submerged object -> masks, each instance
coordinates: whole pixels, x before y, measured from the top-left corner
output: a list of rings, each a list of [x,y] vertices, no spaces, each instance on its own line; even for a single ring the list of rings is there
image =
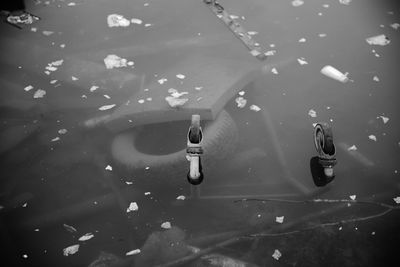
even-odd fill
[[[318,161],[320,165],[324,168],[324,172],[327,177],[334,177],[333,166],[337,165],[336,154],[336,150],[335,146],[333,142],[333,136],[331,128],[329,124],[324,122],[320,122],[315,125],[314,130],[314,142],[318,155]]]
[[[349,72],[344,73],[344,74],[335,68],[329,65],[326,65],[326,66],[322,68],[320,72],[326,76],[341,82],[344,83],[346,83],[351,80],[347,77],[348,73]]]
[[[204,177],[202,170],[201,160],[200,155],[203,154],[202,144],[203,138],[203,134],[202,129],[200,125],[200,115],[199,114],[192,115],[191,125],[189,128],[187,136],[187,147],[186,151],[187,153],[187,157],[190,162],[190,169],[187,175],[188,182],[194,185],[198,185],[203,181]]]

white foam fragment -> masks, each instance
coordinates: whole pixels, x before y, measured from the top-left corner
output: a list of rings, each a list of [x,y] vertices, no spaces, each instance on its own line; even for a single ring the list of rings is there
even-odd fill
[[[276,260],[279,260],[282,255],[280,251],[276,249],[275,248],[273,255],[272,253],[272,257]]]
[[[34,94],[33,98],[42,98],[46,95],[46,91],[41,89],[38,89]]]
[[[68,256],[76,253],[77,252],[78,252],[80,245],[78,244],[74,244],[76,245],[72,245],[63,249],[63,254],[64,256]]]
[[[105,170],[112,171],[113,170],[112,166],[108,165],[105,167]]]
[[[51,79],[50,84],[54,84],[58,82],[58,80],[52,80]]]
[[[302,38],[298,40],[299,43],[303,43],[306,42],[306,38]]]
[[[321,33],[317,35],[321,38],[323,38],[327,36],[327,34],[325,33]]]
[[[380,35],[374,36],[367,38],[366,37],[366,42],[371,45],[377,45],[384,46],[389,44],[390,42],[389,38],[386,35],[382,34]]]
[[[99,87],[100,86],[93,85],[92,87],[91,85],[90,92],[92,92],[96,91]]]
[[[42,31],[43,35],[48,36],[52,35],[54,32],[52,31]]]
[[[170,229],[171,227],[171,223],[167,221],[161,224],[161,228],[166,229]]]
[[[396,30],[400,28],[400,24],[398,23],[392,23],[394,24],[390,24],[390,28],[391,27]]]
[[[132,211],[136,211],[138,210],[138,206],[136,202],[131,202],[129,206],[130,207],[128,207],[126,212],[128,213]]]
[[[99,110],[103,111],[108,110],[116,106],[116,104],[109,104],[111,105],[106,105],[99,107]]]
[[[60,137],[56,137],[52,139],[51,138],[51,142],[55,142],[60,140]]]
[[[249,106],[250,110],[257,112],[261,110],[262,109],[258,106],[253,104],[252,106],[251,104],[250,108]]]
[[[376,118],[381,118],[382,119],[384,124],[386,124],[389,120],[389,118],[384,116],[379,116]]]
[[[86,233],[86,234],[82,236],[77,240],[81,241],[85,241],[89,240],[95,236],[91,233]]]
[[[315,110],[311,109],[310,109],[308,113],[309,116],[314,118],[317,117],[317,114]]]
[[[357,147],[354,145],[353,145],[347,149],[349,150],[347,151],[353,151],[357,150]]]
[[[247,34],[251,36],[257,35],[259,33],[256,31],[248,31]]]
[[[165,78],[162,78],[158,80],[159,85],[160,84],[163,84],[167,81],[169,81]]]
[[[170,106],[174,108],[177,107],[183,106],[188,100],[187,98],[177,98],[173,96],[168,96],[166,97],[165,98],[165,99]]]
[[[350,195],[349,197],[351,200],[355,200],[356,199],[356,195]]]
[[[128,252],[126,252],[126,256],[129,256],[138,254],[142,251],[139,249],[135,249],[133,250],[132,250]]]
[[[368,138],[373,141],[377,141],[377,139],[375,135],[369,135]]]
[[[66,134],[67,133],[67,129],[63,128],[64,129],[59,129],[58,132],[60,134]]]
[[[380,80],[378,76],[374,76],[373,79],[373,81],[377,82],[381,81]]]
[[[33,89],[34,87],[31,85],[29,85],[24,88],[25,91],[29,91]]]
[[[74,76],[71,76],[71,79],[74,81],[76,81],[80,79]]]
[[[276,222],[279,223],[283,223],[284,219],[284,216],[277,216],[276,218]]]
[[[278,74],[278,72],[276,68],[275,67],[271,69],[271,72],[275,74]]]
[[[75,2],[71,2],[66,5],[68,6],[76,6],[76,3]]]
[[[178,74],[175,76],[179,79],[184,79],[185,77],[186,76],[182,74]]]
[[[305,65],[309,63],[304,59],[306,58],[300,57],[302,58],[298,58],[297,61],[298,61],[300,65]]]
[[[237,102],[237,107],[242,108],[244,108],[246,106],[247,102],[247,100],[245,98],[241,97],[237,97],[235,100],[236,104]]]
[[[109,27],[127,27],[130,25],[130,21],[125,18],[121,15],[117,14],[109,14],[107,18],[107,22]]]
[[[139,25],[143,23],[143,21],[139,19],[135,18],[132,18],[131,21],[131,23],[138,24],[139,24]]]
[[[104,64],[105,63],[107,69],[119,68],[126,67],[127,67],[127,59],[119,57],[119,56],[113,54],[109,54],[104,60]]]
[[[144,195],[150,195],[152,193],[150,192],[145,192]]]
[[[146,101],[144,99],[140,99],[139,98],[138,103],[142,104]]]
[[[185,196],[183,195],[178,196],[176,199],[179,200],[185,200]]]
[[[290,3],[292,3],[292,6],[297,7],[298,7],[304,4],[304,1],[300,0],[294,0]]]
[[[203,86],[198,86],[194,88],[196,89],[194,90],[198,90],[199,91],[203,89]]]
[[[266,52],[263,54],[267,56],[271,56],[275,55],[276,51],[277,50],[270,50]]]
[[[350,4],[352,0],[339,0],[339,3],[345,5],[349,5]]]
[[[238,92],[239,95],[242,96],[245,94],[245,91],[242,91]]]
[[[392,199],[394,200],[396,204],[400,204],[400,197],[396,197]]]

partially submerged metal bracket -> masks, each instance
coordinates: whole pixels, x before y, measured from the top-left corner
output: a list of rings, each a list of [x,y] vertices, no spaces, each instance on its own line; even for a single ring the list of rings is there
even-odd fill
[[[187,153],[187,157],[190,162],[190,169],[187,175],[188,182],[194,185],[198,185],[203,181],[204,177],[202,170],[201,160],[200,155],[203,154],[202,144],[203,136],[202,129],[200,125],[200,115],[194,114],[196,115],[192,115],[191,125],[188,131],[187,138],[187,147],[186,151]]]

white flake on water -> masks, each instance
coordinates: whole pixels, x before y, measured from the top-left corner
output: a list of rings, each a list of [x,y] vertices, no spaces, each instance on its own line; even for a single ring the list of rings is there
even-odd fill
[[[60,44],[60,48],[65,48],[67,46],[64,44]]]
[[[196,88],[194,89],[199,91],[203,89],[203,87],[202,86],[201,86],[194,87]]]
[[[349,150],[347,151],[353,151],[357,150],[357,147],[354,145],[353,145],[347,149]]]
[[[245,91],[242,91],[238,92],[239,95],[242,96],[245,94]]]
[[[369,135],[368,138],[373,141],[377,141],[377,139],[375,135]]]
[[[311,109],[310,109],[308,113],[309,116],[314,118],[317,117],[317,114],[315,110]]]
[[[283,223],[284,219],[284,216],[277,216],[276,218],[276,222],[279,223]]]
[[[248,33],[247,31],[248,35],[253,36],[258,34],[258,32],[256,31],[248,31]]]
[[[108,110],[116,106],[116,104],[113,104],[109,105],[105,105],[100,107],[99,110],[103,111]]]
[[[75,2],[71,2],[66,5],[68,6],[76,6],[76,3]]]
[[[169,81],[165,78],[162,78],[158,80],[158,83],[162,85],[163,84],[167,81]]]
[[[74,82],[75,81],[79,80],[77,77],[73,76],[71,76],[71,78]]]
[[[152,26],[152,24],[148,23],[143,26],[148,27]]]
[[[139,24],[139,25],[143,23],[143,21],[139,19],[135,18],[132,18],[131,21],[131,23],[138,24]]]
[[[169,96],[165,97],[165,99],[169,105],[170,106],[174,108],[177,107],[183,106],[188,100],[187,98],[179,98],[172,96]]]
[[[139,98],[138,103],[142,104],[146,101],[144,99],[140,99]]]
[[[36,27],[32,27],[31,30],[33,32],[37,32],[37,28]]]
[[[242,97],[237,97],[235,100],[236,104],[237,102],[237,107],[242,108],[244,108],[246,106],[247,102],[247,100]]]
[[[275,248],[273,255],[272,253],[272,257],[276,260],[279,260],[282,255],[280,251],[276,249]]]
[[[394,23],[389,25],[391,26],[391,27],[396,30],[400,28],[400,24],[398,23]]]
[[[278,72],[276,68],[275,67],[271,69],[271,72],[275,74],[278,74]]]
[[[150,195],[152,193],[150,192],[145,192],[144,195]]]
[[[99,88],[99,86],[93,85],[92,87],[91,85],[90,92],[93,92]]]
[[[42,31],[43,35],[48,36],[52,35],[54,32],[52,31]]]
[[[112,166],[108,165],[105,167],[105,170],[112,171],[113,170]]]
[[[60,134],[66,134],[67,133],[67,129],[59,129],[58,132]]]
[[[292,6],[297,7],[298,7],[304,4],[304,1],[300,0],[294,0],[290,3],[292,3]]]
[[[127,67],[127,59],[119,57],[119,56],[112,54],[111,54],[104,58],[104,62],[106,66],[107,69],[119,68],[123,67]]]
[[[258,106],[253,104],[252,106],[251,104],[250,108],[249,106],[250,110],[257,112],[261,110],[262,109]]]
[[[271,56],[275,55],[276,51],[277,50],[270,50],[266,52],[263,54],[267,56]]]
[[[184,79],[185,77],[186,76],[182,74],[178,74],[175,76],[179,79]]]
[[[42,98],[46,95],[46,91],[41,89],[38,89],[34,94],[33,98]]]
[[[351,200],[355,200],[356,199],[356,195],[350,195],[349,197]]]
[[[54,84],[58,82],[58,80],[52,80],[51,79],[50,84]]]
[[[128,207],[126,212],[128,213],[132,211],[136,211],[138,210],[138,206],[136,202],[131,202],[129,206],[130,207]]]
[[[298,40],[299,43],[303,43],[306,42],[306,38],[302,38]]]
[[[185,200],[185,196],[183,195],[178,196],[176,199],[179,200]]]
[[[125,18],[121,15],[117,14],[109,14],[107,18],[107,22],[109,27],[127,27],[130,25],[130,21]]]
[[[108,99],[112,98],[108,95],[104,94],[103,96]]]
[[[139,249],[135,249],[133,250],[132,250],[128,252],[126,252],[126,256],[129,256],[138,254],[142,251]]]
[[[85,241],[89,240],[95,236],[91,233],[86,233],[86,234],[82,236],[77,240],[81,241]]]
[[[377,117],[378,119],[381,118],[382,119],[384,124],[386,124],[389,120],[389,118],[384,116],[379,116]]]
[[[382,34],[380,35],[374,36],[367,38],[366,37],[366,42],[371,45],[377,45],[384,46],[389,44],[390,42],[389,38],[386,35]]]
[[[349,5],[350,4],[352,0],[339,0],[339,3],[345,5]]]
[[[161,224],[161,228],[166,229],[170,229],[171,227],[171,223],[167,221]]]
[[[29,85],[24,88],[25,91],[29,91],[33,89],[34,87],[31,85]]]
[[[63,249],[63,254],[64,256],[68,256],[76,253],[77,252],[78,252],[80,246],[81,245],[78,244],[74,245],[67,247]]]
[[[309,63],[304,59],[306,58],[302,57],[300,58],[298,58],[297,61],[298,61],[300,65],[305,65]]]
[[[400,204],[400,197],[396,197],[392,199],[394,200],[396,204]]]
[[[373,81],[378,82],[380,81],[379,77],[375,75],[373,78]]]
[[[321,33],[317,35],[321,38],[323,38],[327,36],[327,34],[325,33]]]

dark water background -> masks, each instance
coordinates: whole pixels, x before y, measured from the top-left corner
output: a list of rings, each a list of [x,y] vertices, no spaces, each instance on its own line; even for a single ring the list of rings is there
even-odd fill
[[[201,1],[124,1],[86,0],[67,7],[68,1],[26,1],[27,10],[41,17],[33,32],[28,28],[20,30],[4,23],[0,24],[0,108],[2,147],[6,147],[0,157],[1,177],[1,232],[4,266],[87,266],[103,252],[112,253],[119,266],[150,266],[185,256],[185,249],[179,245],[172,249],[167,237],[159,238],[147,251],[142,246],[151,234],[162,230],[161,223],[168,221],[176,228],[170,229],[171,242],[183,239],[190,245],[206,248],[229,238],[268,231],[273,233],[304,229],[325,223],[339,223],[285,235],[246,239],[212,252],[260,266],[395,266],[399,237],[397,210],[368,220],[340,223],[340,221],[378,214],[386,209],[377,205],[324,203],[234,202],[246,197],[290,199],[348,199],[355,194],[357,199],[396,205],[392,198],[400,196],[399,177],[400,121],[399,100],[399,31],[389,25],[400,22],[399,5],[394,1],[353,0],[348,6],[335,1],[306,0],[303,6],[293,7],[290,1],[220,1],[230,13],[246,17],[242,24],[250,31],[257,31],[256,39],[262,45],[278,52],[266,60],[263,74],[244,89],[248,105],[240,110],[232,99],[225,107],[238,127],[239,139],[234,152],[212,169],[203,166],[206,178],[200,188],[192,189],[178,170],[156,175],[155,168],[132,171],[115,161],[111,155],[111,144],[116,134],[101,126],[91,129],[81,126],[85,120],[107,114],[97,108],[110,103],[123,104],[135,91],[157,79],[156,75],[174,67],[179,61],[192,54],[235,58],[236,53],[246,53],[245,47],[212,14]],[[313,123],[324,120],[332,125],[338,160],[335,180],[324,188],[316,188],[311,177],[310,161],[316,154],[312,141]],[[184,149],[189,121],[152,126],[143,130],[138,147],[147,153],[160,154]],[[108,28],[105,18],[112,13],[138,18],[153,26],[133,25],[127,28]],[[135,62],[135,68],[107,72],[102,59],[113,53]],[[348,74],[355,81],[344,84],[325,77],[319,71],[324,65],[331,65]],[[392,41],[386,46],[369,46],[364,38],[384,33]],[[49,76],[43,73],[47,63],[64,58],[63,66]],[[80,243],[80,250],[75,255],[63,256],[63,248]],[[33,92],[40,88],[46,90],[45,98],[33,99]],[[137,212],[125,213],[132,200],[140,206]],[[125,256],[126,251],[142,248],[141,255]],[[83,242],[77,239],[86,233],[94,234],[93,239]],[[279,261],[271,257],[276,248],[283,254]],[[62,224],[74,226],[78,232],[69,233]],[[255,112],[247,108],[252,104],[258,105],[262,111]],[[276,216],[285,216],[282,226],[274,221]],[[203,260],[191,266],[213,266]],[[88,90],[93,84],[101,86],[95,93]],[[302,66],[296,60],[302,57],[309,63]],[[308,115],[310,108],[317,112],[316,119]],[[349,152],[347,147],[357,145],[357,152]],[[178,195],[186,195],[186,201],[175,200]],[[114,167],[112,173],[104,170],[108,164]],[[32,85],[35,89],[25,93],[26,85]],[[49,36],[42,35],[43,30],[55,32]],[[270,72],[273,66],[279,71],[278,76]],[[386,125],[378,116],[389,117]],[[376,136],[377,142],[367,139],[371,134]],[[64,136],[57,132],[61,129],[68,129]],[[297,42],[301,38],[307,38],[305,43]],[[379,77],[379,82],[372,81],[375,75]],[[60,141],[51,142],[58,135]],[[73,82],[72,75],[80,79]]]

